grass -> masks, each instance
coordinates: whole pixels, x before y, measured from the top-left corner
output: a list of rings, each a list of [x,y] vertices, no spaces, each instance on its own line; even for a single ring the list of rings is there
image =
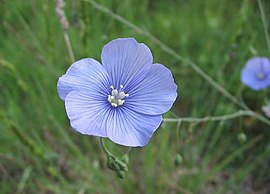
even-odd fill
[[[107,169],[104,155],[99,146],[98,138],[77,134],[70,128],[63,103],[57,95],[56,84],[58,77],[64,73],[71,63],[59,21],[55,12],[55,2],[47,0],[27,1],[5,1],[0,8],[0,20],[2,28],[0,30],[0,85],[1,89],[0,106],[0,129],[2,134],[0,138],[0,193],[158,193],[246,193],[251,192],[266,193],[269,186],[269,139],[270,135],[268,126],[252,117],[241,117],[230,120],[196,123],[192,122],[172,123],[163,123],[146,147],[132,149],[129,155],[130,159],[129,170],[124,180],[118,179],[113,172]],[[239,100],[244,102],[258,114],[262,114],[261,107],[269,92],[265,91],[255,92],[241,85],[239,76],[241,69],[249,58],[255,55],[266,56],[270,54],[265,38],[270,10],[269,1],[262,1],[265,17],[265,27],[263,24],[259,5],[257,1],[232,1],[220,2],[212,0],[200,1],[163,1],[139,0],[113,1],[99,0],[99,5],[124,18],[148,32],[185,58],[191,60]],[[112,14],[107,14],[93,6],[92,1],[78,1],[66,1],[65,11],[70,24],[68,31],[76,59],[91,57],[99,60],[102,46],[116,37],[135,37],[139,42],[143,42],[151,48],[154,56],[154,61],[162,63],[172,70],[179,89],[179,96],[171,112],[166,114],[165,118],[174,118],[175,114],[182,117],[200,117],[229,114],[237,111],[241,108],[220,93],[183,61],[179,60],[168,53],[154,41],[114,18]],[[120,156],[128,150],[106,140],[107,147],[116,155]],[[176,154],[181,154],[183,161],[178,167],[173,164]],[[248,139],[243,143],[237,139],[238,133],[244,133]]]

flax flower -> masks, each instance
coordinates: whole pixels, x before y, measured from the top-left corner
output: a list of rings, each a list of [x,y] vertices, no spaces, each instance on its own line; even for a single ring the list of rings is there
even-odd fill
[[[169,110],[172,106],[177,96],[177,87],[170,71],[164,65],[158,64],[153,64],[153,58],[150,50],[145,44],[139,43],[133,38],[119,38],[110,42],[103,47],[101,57],[102,65],[97,61],[91,58],[86,58],[73,63],[64,75],[59,78],[57,85],[58,93],[61,99],[65,102],[65,106],[72,128],[83,134],[109,138],[115,143],[126,146],[145,146],[162,121],[162,114]]]
[[[247,62],[245,66],[242,70],[241,75],[241,79],[242,83],[246,85],[252,89],[256,91],[263,89],[269,86],[270,84],[270,59],[265,57],[254,57],[247,61]]]

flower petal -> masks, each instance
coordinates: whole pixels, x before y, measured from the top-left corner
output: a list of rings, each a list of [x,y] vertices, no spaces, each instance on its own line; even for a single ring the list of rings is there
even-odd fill
[[[77,131],[83,134],[98,136],[103,137],[107,137],[106,132],[106,117],[108,117],[108,113],[111,108],[109,104],[105,98],[101,98],[91,93],[79,91],[72,91],[65,97],[65,105],[67,114],[70,120],[71,126]]]
[[[169,110],[172,106],[177,96],[177,87],[175,83],[171,73],[169,69],[164,66],[160,64],[154,64],[151,68],[147,75],[141,80],[138,79],[132,82],[127,90],[129,97],[126,98],[125,106],[126,106],[135,111],[138,112],[151,115],[155,115],[162,114]]]
[[[259,71],[262,67],[264,71],[268,71],[269,73],[270,69],[270,59],[266,57],[252,57],[252,58],[248,60],[245,66],[245,68],[246,68],[253,71],[254,72],[256,72]]]
[[[109,138],[114,142],[121,145],[134,147],[138,146],[142,146],[146,145],[151,137],[155,131],[159,126],[162,120],[162,115],[152,116],[138,113],[126,107],[122,107],[118,108],[111,109],[110,115],[107,120],[107,129],[106,131]]]
[[[139,43],[133,38],[120,38],[112,41],[105,45],[103,48],[101,56],[103,66],[112,78],[114,86],[117,88],[121,85],[127,86],[132,79],[143,69],[145,69],[144,73],[147,73],[147,69],[149,69],[152,64],[153,60],[152,54],[150,50],[145,44]]]
[[[58,93],[61,99],[64,100],[69,92],[74,90],[78,91],[79,90],[88,90],[95,91],[99,94],[100,93],[106,96],[110,90],[110,85],[112,84],[107,73],[101,64],[95,60],[90,58],[86,58],[73,63],[71,66],[67,71],[66,74],[60,77],[57,84]]]

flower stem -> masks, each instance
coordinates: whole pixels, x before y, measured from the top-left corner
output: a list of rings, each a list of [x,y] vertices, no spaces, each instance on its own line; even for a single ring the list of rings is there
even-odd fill
[[[169,118],[165,118],[164,117],[163,122],[183,122],[198,123],[210,121],[223,121],[233,119],[239,117],[245,116],[249,116],[253,117],[270,126],[270,121],[263,116],[253,111],[247,110],[239,110],[237,112],[225,115],[217,116],[209,116],[200,118],[188,117]]]
[[[108,168],[116,173],[117,177],[121,178],[122,180],[124,177],[126,172],[128,172],[128,166],[129,159],[128,154],[131,148],[129,148],[126,154],[125,154],[120,158],[115,156],[111,153],[108,150],[105,145],[104,141],[102,137],[100,137],[100,145],[102,149],[105,153],[106,154],[107,166]]]
[[[165,118],[164,117],[163,122],[189,122],[194,123],[192,122],[199,123],[209,121],[222,121],[231,119],[236,118],[242,116],[255,116],[253,111],[245,111],[241,110],[234,113],[229,114],[220,116],[210,116],[199,118],[190,117],[174,118]],[[256,117],[258,117],[257,114]]]
[[[64,7],[65,3],[64,0],[56,0],[56,12],[58,16],[61,26],[65,42],[69,55],[70,59],[72,63],[75,62],[75,58],[74,53],[69,36],[68,31],[69,24],[65,14]]]
[[[107,156],[113,156],[113,154],[109,152],[109,151],[106,147],[104,141],[102,137],[99,138],[100,142],[100,145],[102,149],[104,152],[104,154],[105,152]]]

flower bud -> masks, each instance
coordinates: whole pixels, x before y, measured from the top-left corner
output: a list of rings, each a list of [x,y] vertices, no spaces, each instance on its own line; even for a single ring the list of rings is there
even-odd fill
[[[126,172],[128,171],[128,167],[127,167],[126,163],[124,163],[121,159],[120,161],[117,157],[115,161],[117,165],[118,167],[119,165],[120,170],[122,170]]]
[[[115,170],[116,168],[116,164],[115,160],[112,156],[108,155],[107,158],[107,167],[112,170]]]
[[[118,172],[116,173],[119,178],[123,179],[125,175],[125,171],[121,170],[118,170],[120,171],[116,171]]]
[[[237,137],[238,141],[241,143],[245,143],[245,142],[247,138],[245,133],[242,132],[238,134]]]
[[[182,165],[183,159],[183,158],[180,154],[176,154],[174,162],[175,166],[178,167],[181,163]]]
[[[126,154],[122,156],[121,161],[125,163],[126,164],[130,163],[129,162],[129,158],[128,154]]]

